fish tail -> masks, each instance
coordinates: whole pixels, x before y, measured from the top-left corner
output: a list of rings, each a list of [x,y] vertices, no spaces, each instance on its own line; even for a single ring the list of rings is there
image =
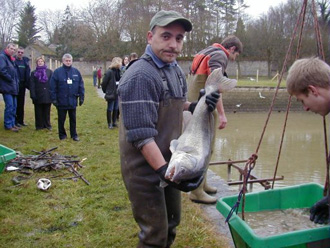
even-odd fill
[[[217,87],[220,93],[221,93],[232,90],[237,84],[237,80],[233,79],[230,79],[224,76],[223,77],[222,68],[218,68],[218,69],[213,70],[211,74],[208,77],[206,83],[206,85],[215,85],[213,84],[220,85]]]
[[[229,78],[223,76],[221,79],[219,86],[219,89],[220,93],[221,93],[232,90],[237,84],[237,80],[233,79],[229,79]]]

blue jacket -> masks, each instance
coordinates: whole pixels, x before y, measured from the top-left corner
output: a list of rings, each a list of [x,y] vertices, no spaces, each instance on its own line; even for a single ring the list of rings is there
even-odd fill
[[[17,73],[17,70],[15,62],[11,60],[11,59],[3,50],[0,54],[0,93],[6,94],[17,95],[18,95],[19,87],[19,81]]]
[[[76,68],[63,65],[63,66],[56,69],[52,75],[50,82],[50,96],[52,101],[57,108],[62,109],[73,109],[77,107],[77,99],[79,96],[79,101],[82,102],[84,101],[84,83],[82,77],[80,73]]]

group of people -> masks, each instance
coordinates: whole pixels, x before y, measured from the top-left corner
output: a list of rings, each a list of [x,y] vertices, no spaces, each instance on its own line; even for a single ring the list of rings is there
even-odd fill
[[[0,94],[1,92],[5,103],[4,118],[4,128],[9,131],[18,132],[22,126],[27,126],[24,122],[24,109],[26,89],[29,89],[31,98],[34,105],[35,121],[35,126],[36,130],[47,129],[52,131],[52,126],[50,120],[51,104],[56,105],[58,116],[58,126],[59,138],[62,140],[67,137],[66,131],[64,126],[67,114],[68,113],[70,121],[70,136],[75,141],[80,141],[76,129],[76,108],[79,97],[79,105],[82,105],[84,101],[84,83],[81,74],[76,68],[72,67],[72,56],[69,54],[64,54],[62,58],[63,65],[55,70],[54,72],[48,68],[43,57],[36,58],[36,68],[31,72],[28,58],[24,56],[24,48],[20,47],[13,43],[9,43],[0,55]]]
[[[185,33],[192,31],[192,23],[178,12],[162,10],[156,13],[151,20],[147,38],[148,43],[144,54],[123,74],[118,88],[120,116],[120,141],[121,171],[131,204],[134,218],[140,228],[139,239],[137,247],[169,247],[173,244],[176,234],[176,228],[179,224],[181,207],[180,191],[190,192],[190,199],[204,203],[214,203],[215,199],[206,193],[215,193],[217,189],[206,184],[206,174],[202,175],[192,179],[175,183],[164,177],[171,154],[169,150],[170,141],[179,137],[182,131],[183,111],[193,111],[200,94],[200,89],[204,88],[205,82],[210,73],[217,68],[221,68],[223,75],[227,77],[226,70],[228,60],[234,60],[242,52],[243,46],[239,39],[235,36],[229,36],[220,43],[216,43],[198,53],[193,60],[191,71],[187,81],[176,60],[182,50]],[[317,58],[308,58],[295,61],[289,71],[287,82],[288,92],[302,102],[306,111],[312,111],[325,117],[330,111],[330,67],[323,61]],[[216,108],[218,115],[219,129],[225,128],[227,123],[220,92],[214,92],[204,98],[211,112]],[[312,205],[310,219],[317,223],[326,223],[329,218],[329,195]]]

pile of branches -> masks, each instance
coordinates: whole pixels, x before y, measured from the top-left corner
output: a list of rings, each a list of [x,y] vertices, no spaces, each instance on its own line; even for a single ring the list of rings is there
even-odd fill
[[[67,169],[74,174],[74,177],[66,178],[69,179],[79,178],[82,180],[88,185],[91,184],[76,170],[83,167],[80,160],[74,155],[66,156],[68,155],[61,155],[57,153],[52,152],[58,148],[55,147],[45,151],[37,151],[33,150],[37,155],[24,155],[18,152],[17,153],[16,158],[13,159],[6,164],[7,171],[14,170],[24,174],[30,175],[34,172],[48,171],[55,170]],[[14,183],[16,181],[13,179]]]

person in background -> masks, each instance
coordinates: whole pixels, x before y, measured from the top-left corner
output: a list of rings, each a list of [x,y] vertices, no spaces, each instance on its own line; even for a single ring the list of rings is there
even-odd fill
[[[45,61],[43,57],[38,57],[36,60],[36,68],[31,74],[30,81],[29,86],[30,84],[30,96],[32,100],[34,105],[35,117],[35,126],[36,130],[47,129],[52,131],[52,127],[50,121],[50,117],[51,105],[52,101],[50,95],[50,80],[52,75],[52,71],[46,67]]]
[[[30,77],[31,70],[29,64],[29,58],[28,58],[22,55],[24,55],[24,49],[23,47],[19,47],[17,51],[17,53],[15,57],[15,62],[17,66],[17,71],[19,78],[19,92],[17,98],[16,120],[16,125],[19,127],[23,126],[27,126],[24,121],[24,111],[25,99],[26,89],[29,89],[29,85]]]
[[[63,65],[55,70],[51,77],[50,84],[50,92],[52,103],[56,106],[58,114],[58,125],[59,139],[62,140],[66,139],[67,135],[64,126],[67,114],[69,115],[70,125],[70,134],[71,138],[75,141],[80,141],[76,129],[76,109],[79,98],[79,106],[83,105],[85,92],[84,87],[84,83],[81,75],[78,69],[77,69],[72,66],[73,60],[72,55],[67,53],[63,55],[62,59]]]
[[[92,74],[93,78],[93,86],[96,87],[97,85],[97,70],[95,66],[93,66],[93,70]]]
[[[138,57],[137,53],[133,52],[131,53],[129,59],[130,57],[129,61],[130,61],[126,68],[126,70],[135,62],[137,61]]]
[[[192,23],[178,12],[162,10],[155,14],[150,23],[150,28],[147,34],[148,43],[144,55],[131,66],[123,75],[119,84],[118,90],[121,115],[119,141],[120,145],[121,165],[122,174],[132,207],[133,215],[140,228],[138,247],[170,247],[174,241],[176,234],[176,227],[180,224],[181,202],[181,191],[189,191],[198,187],[203,179],[202,175],[197,175],[193,180],[183,181],[178,184],[166,179],[165,175],[171,155],[169,148],[171,140],[178,138],[182,132],[183,111],[188,109],[192,103],[186,101],[187,86],[185,76],[176,60],[183,47],[185,33],[192,31]],[[206,96],[209,111],[214,111],[220,94],[215,97]]]
[[[200,90],[204,88],[207,78],[213,70],[221,68],[224,75],[227,76],[226,71],[227,65],[229,60],[234,61],[238,55],[242,52],[243,46],[240,40],[235,35],[230,35],[223,40],[221,44],[215,43],[199,52],[194,58],[192,63],[190,75],[188,77],[188,100],[192,101],[198,99]],[[217,192],[217,188],[212,186],[207,183],[207,177],[205,176],[203,183],[195,190],[190,192],[189,197],[193,202],[208,204],[215,204],[217,199],[209,194],[214,194]],[[217,105],[219,125],[218,129],[224,129],[227,124],[227,120],[223,105],[222,98],[220,98]],[[214,141],[211,148],[214,149]]]
[[[129,57],[129,60],[130,62],[138,59],[138,54],[134,52],[132,52]]]
[[[97,76],[98,84],[98,88],[102,87],[101,86],[102,72],[102,67],[98,67],[100,68],[97,70]]]
[[[318,58],[305,58],[296,60],[290,68],[288,74],[286,81],[287,89],[288,93],[296,98],[300,102],[301,102],[305,111],[311,111],[324,117],[329,114],[330,110],[330,66],[325,62]],[[324,197],[313,205],[310,210],[310,220],[316,223],[321,224],[329,223],[329,207],[330,199],[329,194]]]
[[[104,97],[107,102],[107,118],[108,128],[111,129],[117,126],[116,121],[117,121],[118,103],[118,99],[117,90],[119,81],[121,76],[120,69],[120,68],[122,64],[122,59],[119,57],[114,57],[110,65],[108,70],[103,78],[102,83],[102,90],[105,95]]]
[[[4,50],[0,55],[0,93],[2,93],[3,99],[5,104],[4,117],[4,128],[14,132],[18,132],[20,128],[16,126],[16,117],[17,97],[19,90],[19,79],[17,73],[17,68],[15,62],[15,58],[13,57],[16,52],[17,46],[13,43],[9,43]]]
[[[129,63],[130,62],[129,57],[128,55],[125,55],[122,60],[122,64],[120,68],[121,73],[121,77],[123,75],[126,70],[127,66]]]

